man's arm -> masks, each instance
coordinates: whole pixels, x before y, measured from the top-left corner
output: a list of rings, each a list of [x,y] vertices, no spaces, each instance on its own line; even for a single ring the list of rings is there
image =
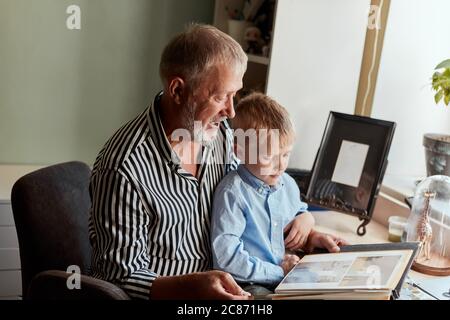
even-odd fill
[[[151,222],[151,218],[144,208],[138,194],[126,176],[119,171],[106,169],[97,172],[92,176],[91,186],[92,210],[91,214],[92,228],[95,235],[92,240],[94,250],[92,268],[93,275],[117,284],[133,298],[149,299],[152,285],[158,275],[148,269],[150,260],[148,253],[148,228]]]
[[[115,170],[105,170],[94,174],[91,183],[91,196],[93,200],[92,213],[92,227],[95,232],[93,262],[93,274],[108,281],[116,283],[133,298],[148,299],[249,299],[249,294],[243,292],[230,275],[222,272],[208,272],[169,277],[159,276],[153,272],[149,268],[151,258],[148,254],[148,233],[152,218],[142,205],[139,195],[125,175]]]
[[[151,299],[159,300],[172,299],[187,299],[192,300],[196,299],[221,300],[241,300],[248,299],[252,296],[240,288],[229,273],[218,271],[210,271],[208,272],[194,273],[185,275],[168,277],[159,277],[154,281],[151,294]]]

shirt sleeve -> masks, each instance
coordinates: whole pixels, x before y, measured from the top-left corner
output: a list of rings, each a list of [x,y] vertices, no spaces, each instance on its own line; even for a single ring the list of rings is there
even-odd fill
[[[301,199],[301,195],[300,190],[297,184],[294,179],[286,174],[285,175],[285,183],[287,184],[288,194],[289,194],[288,199],[293,202],[293,206],[295,210],[295,215],[297,216],[305,212],[307,212],[308,208],[308,204],[302,201]]]
[[[92,265],[92,276],[114,283],[120,287],[132,298],[149,299],[153,281],[157,278],[157,274],[149,270],[150,259],[148,253],[148,229],[150,222],[150,216],[143,207],[138,193],[124,174],[115,170],[100,170],[95,173],[91,180],[90,190],[92,201],[90,233],[93,248]]]
[[[241,237],[246,227],[246,221],[244,212],[240,207],[235,193],[231,190],[223,190],[218,188],[215,194],[212,217],[212,232],[211,236],[214,268],[230,273],[237,281],[244,282],[252,282],[260,284],[273,284],[277,283],[283,279],[284,275],[283,269],[279,265],[264,261],[257,257],[251,255],[245,249]]]
[[[308,204],[300,200],[300,198],[299,198],[295,200],[297,203],[296,202],[297,212],[296,214],[297,216],[303,213],[308,211]]]

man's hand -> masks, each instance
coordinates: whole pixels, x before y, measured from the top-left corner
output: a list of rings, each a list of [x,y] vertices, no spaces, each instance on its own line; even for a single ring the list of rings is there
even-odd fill
[[[153,283],[151,291],[151,299],[180,299],[199,300],[203,299],[208,300],[246,300],[252,298],[250,293],[244,291],[235,281],[230,274],[220,271],[207,271],[209,272],[194,273],[185,275],[169,277],[158,277]]]
[[[300,258],[296,255],[289,254],[285,254],[285,255],[282,262],[281,261],[281,266],[284,272],[284,275],[287,275],[290,271],[300,260]]]
[[[343,239],[339,238],[335,236],[319,232],[312,230],[308,238],[308,241],[305,248],[306,252],[312,252],[316,248],[320,248],[327,249],[330,253],[335,253],[340,251],[340,247],[345,245],[349,245],[349,243]]]
[[[297,217],[293,220],[286,226],[284,230],[284,234],[287,234],[285,241],[285,245],[286,249],[296,251],[294,250],[303,249],[308,239],[309,234],[314,226],[315,222],[314,218],[310,212],[304,212]]]

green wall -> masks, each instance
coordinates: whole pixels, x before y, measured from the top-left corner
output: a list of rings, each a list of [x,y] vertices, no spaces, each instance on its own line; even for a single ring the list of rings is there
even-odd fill
[[[125,122],[132,118],[149,104],[161,86],[158,74],[159,57],[166,42],[176,33],[180,32],[185,24],[191,21],[212,23],[214,0],[0,0],[0,163],[49,164],[74,160],[80,160],[92,164],[98,152],[108,138]],[[68,30],[66,26],[66,8],[73,4],[81,7],[81,30]]]

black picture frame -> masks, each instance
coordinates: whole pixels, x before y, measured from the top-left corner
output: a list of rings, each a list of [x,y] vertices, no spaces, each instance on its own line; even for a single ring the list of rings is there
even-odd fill
[[[317,155],[314,163],[306,197],[308,203],[316,206],[329,209],[358,217],[363,223],[357,228],[357,234],[361,236],[366,233],[366,225],[370,222],[387,165],[389,152],[397,123],[372,118],[335,112],[331,111],[327,123]],[[353,182],[348,183],[344,180],[338,180],[352,175],[351,170],[355,171],[354,167],[362,168],[358,184],[358,173],[353,174]],[[356,151],[354,159],[366,159],[362,160],[355,160],[356,165],[352,168],[348,160],[344,163],[341,159],[353,157],[352,150]],[[343,162],[349,169],[341,170]],[[337,179],[339,175],[345,177]]]

